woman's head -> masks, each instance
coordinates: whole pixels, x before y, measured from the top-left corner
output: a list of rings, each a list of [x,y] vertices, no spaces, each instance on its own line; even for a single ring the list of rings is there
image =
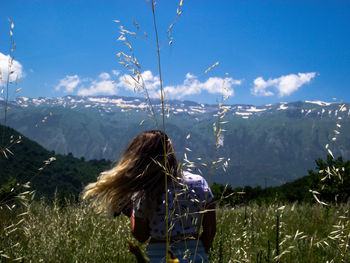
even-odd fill
[[[127,148],[124,152],[116,166],[111,169],[100,174],[98,178],[97,182],[90,184],[84,189],[83,198],[93,197],[93,203],[100,210],[108,209],[118,213],[130,200],[134,193],[142,191],[148,194],[156,193],[164,189],[165,175],[170,176],[176,175],[178,163],[175,154],[174,148],[171,141],[165,133],[159,130],[151,130],[143,132],[134,138],[129,144]]]
[[[168,173],[177,169],[177,160],[175,154],[174,148],[171,141],[165,133],[159,130],[151,130],[143,132],[134,138],[129,144],[127,148],[123,154],[120,160],[119,164],[127,163],[129,167],[126,172],[127,172],[129,176],[138,176],[142,173],[144,174],[149,172],[154,173],[160,172],[164,174],[165,169]]]

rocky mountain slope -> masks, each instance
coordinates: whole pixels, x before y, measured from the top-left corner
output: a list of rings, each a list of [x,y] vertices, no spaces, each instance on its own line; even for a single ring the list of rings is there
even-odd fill
[[[229,159],[224,170],[219,164],[210,180],[222,183],[229,183],[234,186],[245,185],[276,185],[293,180],[307,174],[307,169],[314,169],[314,160],[320,157],[324,158],[327,153],[324,145],[329,144],[335,156],[342,156],[345,160],[350,159],[350,105],[315,101],[302,101],[304,102],[282,103],[261,106],[243,105],[224,105],[227,110],[223,126],[226,131],[220,139],[221,145],[216,156]],[[67,96],[62,98],[38,98],[34,99],[21,97],[10,103],[7,124],[52,151],[63,154],[71,152],[74,156],[89,159],[104,159],[114,160],[118,158],[129,140],[143,130],[161,128],[161,105],[159,100],[151,101],[158,121],[158,126],[146,100],[140,98],[112,96],[108,97],[89,97]],[[212,159],[214,148],[213,124],[218,118],[216,105],[208,105],[187,101],[167,101],[166,110],[166,131],[173,140],[179,159],[183,160],[185,152],[188,160],[195,162],[197,167],[193,169],[202,171],[204,175],[208,175],[208,165]],[[335,135],[334,130],[340,133]]]

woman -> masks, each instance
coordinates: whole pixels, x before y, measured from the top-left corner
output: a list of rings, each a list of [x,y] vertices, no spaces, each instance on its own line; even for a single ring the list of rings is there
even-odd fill
[[[177,258],[182,262],[189,262],[195,258],[197,262],[207,262],[206,254],[210,249],[216,230],[215,207],[212,194],[206,182],[201,176],[182,171],[179,164],[171,141],[166,134],[159,130],[150,130],[142,133],[133,139],[123,154],[118,164],[110,170],[102,173],[98,178],[97,182],[89,184],[84,190],[83,198],[92,197],[93,203],[99,211],[106,210],[117,215],[123,212],[131,218],[131,231],[136,239],[141,242],[149,241],[146,253],[151,262],[165,262],[167,244],[166,239],[169,245],[169,253]],[[202,234],[199,233],[201,224],[203,228]]]

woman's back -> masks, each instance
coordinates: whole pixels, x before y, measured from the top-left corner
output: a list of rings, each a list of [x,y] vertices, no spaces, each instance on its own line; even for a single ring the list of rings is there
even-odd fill
[[[186,172],[183,172],[182,183],[176,184],[169,180],[168,185],[168,231],[170,240],[180,240],[191,237],[195,238],[198,236],[201,220],[201,212],[205,210],[206,204],[212,201],[213,196],[205,180],[199,175]],[[134,206],[134,216],[141,218],[146,219],[148,223],[151,238],[158,240],[166,240],[166,228],[165,217],[166,213],[165,196],[165,192],[155,200],[151,200],[145,196],[141,197]]]
[[[131,230],[135,238],[141,242],[145,242],[151,237],[147,250],[147,254],[153,262],[158,262],[167,254],[168,242],[171,242],[170,247],[177,257],[183,258],[196,255],[206,262],[206,255],[212,243],[216,231],[215,206],[212,200],[213,196],[205,180],[200,176],[185,172],[177,172],[181,166],[178,162],[172,142],[165,133],[159,130],[149,130],[141,133],[132,140],[116,165],[109,170],[101,173],[97,181],[86,186],[83,193],[83,198],[91,198],[92,204],[100,211],[105,211],[117,215],[122,212],[131,218]],[[199,232],[202,225],[203,230],[199,238]],[[167,195],[164,193],[167,184]],[[179,178],[174,178],[177,174]]]

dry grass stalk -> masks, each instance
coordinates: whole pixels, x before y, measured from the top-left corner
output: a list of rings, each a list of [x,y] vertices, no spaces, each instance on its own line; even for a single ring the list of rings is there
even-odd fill
[[[16,48],[16,44],[15,44],[13,32],[14,28],[14,22],[12,19],[8,18],[8,20],[10,24],[10,31],[9,29],[10,37],[10,42],[9,55],[7,72],[6,79],[5,89],[3,88],[2,87],[1,93],[4,97],[4,102],[3,123],[3,129],[1,134],[0,155],[0,161],[3,155],[6,159],[8,157],[7,153],[14,155],[13,154],[10,149],[13,145],[20,142],[20,138],[14,142],[12,140],[12,136],[9,143],[5,142],[6,129],[7,117],[8,108],[8,104],[10,97],[10,84],[12,84],[11,77],[11,76],[16,72],[12,70],[14,59],[14,52]],[[15,84],[17,85],[18,81],[18,74],[15,80]],[[2,73],[0,70],[0,81],[2,81]],[[20,89],[16,89],[16,93],[20,91]]]

